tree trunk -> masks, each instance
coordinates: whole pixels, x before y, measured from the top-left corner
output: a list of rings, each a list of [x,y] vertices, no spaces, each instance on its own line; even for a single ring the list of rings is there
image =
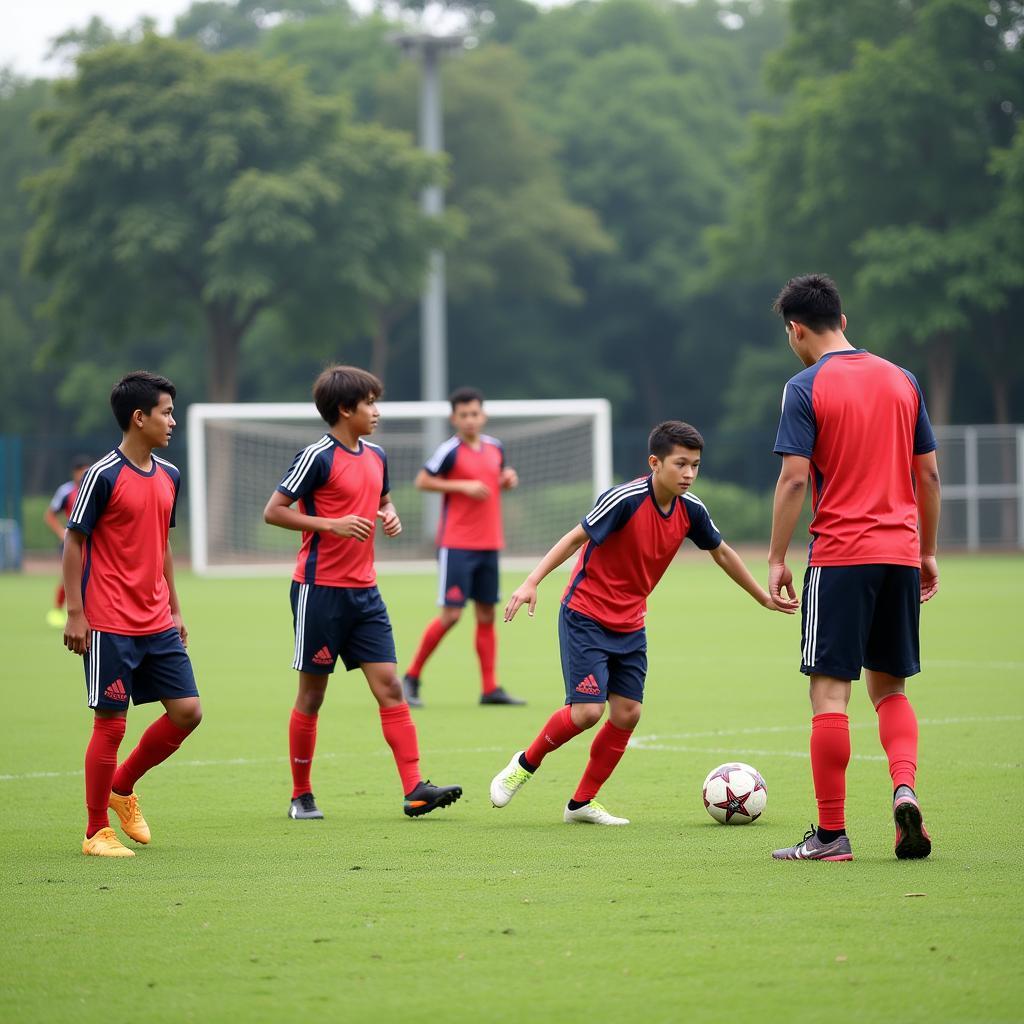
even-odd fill
[[[944,425],[950,422],[952,410],[953,389],[956,364],[956,355],[953,336],[946,331],[936,335],[928,342],[926,350],[926,363],[928,384],[926,398],[930,418],[935,424]]]
[[[215,307],[207,309],[207,320],[209,328],[207,352],[207,398],[213,402],[234,402],[238,400],[238,357],[243,328],[233,320],[225,310]]]
[[[387,309],[377,309],[374,315],[374,329],[371,341],[371,359],[370,372],[381,380],[386,379],[390,345],[390,331],[394,318]]]

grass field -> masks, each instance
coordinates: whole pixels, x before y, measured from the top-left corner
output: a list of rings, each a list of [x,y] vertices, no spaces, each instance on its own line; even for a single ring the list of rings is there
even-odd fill
[[[770,849],[799,840],[814,815],[807,750],[808,710],[804,683],[796,671],[798,622],[758,609],[703,556],[691,553],[673,568],[652,601],[647,702],[635,741],[601,798],[634,824],[617,830],[563,825],[560,812],[586,761],[585,737],[552,755],[531,785],[501,812],[490,807],[487,782],[562,700],[554,622],[562,578],[549,580],[535,621],[523,617],[500,629],[503,684],[531,701],[528,708],[479,708],[470,624],[450,634],[425,675],[426,708],[416,713],[425,770],[436,783],[460,782],[467,792],[459,805],[413,821],[402,816],[400,785],[361,676],[335,676],[321,718],[314,783],[324,822],[290,822],[285,728],[294,688],[286,581],[179,581],[206,720],[177,755],[138,786],[155,839],[130,862],[87,858],[78,853],[84,819],[81,762],[90,727],[80,664],[42,622],[53,584],[45,577],[0,577],[6,695],[0,758],[0,880],[4,909],[0,1018],[10,1021],[685,1021],[1020,1021],[1024,1015],[1020,878],[1024,840],[1019,793],[1024,732],[1024,559],[945,559],[942,592],[923,614],[925,672],[910,688],[921,722],[920,793],[936,849],[928,862],[893,859],[888,777],[871,710],[859,686],[851,707],[854,753],[849,775],[848,823],[856,860],[846,864],[772,862]],[[730,829],[711,822],[700,801],[700,784],[708,769],[731,758],[753,762],[768,780],[768,811],[754,826]],[[405,659],[432,609],[432,578],[385,576],[381,582]],[[130,713],[124,753],[155,714],[146,706]]]

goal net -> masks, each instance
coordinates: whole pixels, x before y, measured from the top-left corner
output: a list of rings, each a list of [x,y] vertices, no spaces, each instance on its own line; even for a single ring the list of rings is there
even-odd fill
[[[299,543],[299,534],[264,524],[262,509],[298,451],[321,436],[326,428],[312,404],[192,404],[188,416],[189,467],[188,472],[192,564],[199,574],[281,572],[292,565]],[[540,555],[586,511],[596,494],[612,486],[610,406],[605,399],[568,399],[564,400],[488,400],[486,431],[504,443],[507,464],[518,470],[520,486],[502,495],[507,554],[512,557]],[[376,546],[377,563],[421,569],[435,556],[433,531],[439,505],[438,497],[417,491],[412,481],[435,446],[450,435],[448,402],[380,402],[381,421],[372,440],[387,452],[391,494],[404,526],[398,538],[387,538],[378,530]]]

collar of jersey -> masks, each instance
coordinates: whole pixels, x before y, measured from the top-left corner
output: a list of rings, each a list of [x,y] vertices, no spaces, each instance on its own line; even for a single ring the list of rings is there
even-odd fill
[[[653,505],[656,511],[662,518],[667,520],[671,518],[675,510],[677,501],[680,499],[674,495],[668,512],[663,512],[653,492],[653,472],[647,476],[648,494]]]
[[[821,356],[815,365],[824,363],[825,361],[834,356],[847,356],[857,354],[864,354],[868,351],[863,348],[855,348],[851,350],[840,350],[826,353]]]
[[[143,471],[128,459],[118,446],[115,449],[116,454],[126,466],[140,476],[148,478],[155,474],[157,467],[157,462],[155,457],[151,454],[152,467],[149,472]]]
[[[356,456],[361,455],[365,450],[365,445],[361,437],[357,442],[359,447],[354,450],[347,447],[328,431],[325,436],[329,437],[335,445],[347,453]]]

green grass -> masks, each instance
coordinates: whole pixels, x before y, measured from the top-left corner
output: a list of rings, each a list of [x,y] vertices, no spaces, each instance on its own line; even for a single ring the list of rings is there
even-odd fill
[[[689,555],[673,569],[651,602],[648,701],[637,734],[660,748],[630,750],[601,797],[634,823],[620,830],[564,826],[560,811],[587,759],[585,737],[552,755],[532,784],[501,812],[489,807],[487,782],[561,701],[554,620],[562,577],[547,582],[537,617],[500,628],[503,682],[530,701],[529,708],[478,708],[470,624],[450,634],[429,668],[419,725],[424,767],[434,781],[467,787],[459,805],[415,821],[401,816],[398,779],[360,675],[336,675],[322,715],[314,788],[328,818],[320,823],[287,820],[286,722],[294,688],[286,581],[202,581],[183,573],[180,584],[206,718],[185,747],[139,785],[155,841],[127,863],[83,858],[78,851],[84,814],[80,766],[90,727],[80,664],[42,623],[53,585],[49,578],[0,578],[6,694],[0,772],[0,882],[5,910],[0,1017],[32,1021],[646,1021],[1019,1021],[1021,1017],[1021,782],[1024,562],[1016,558],[945,560],[942,591],[924,614],[925,672],[910,690],[922,723],[919,787],[936,851],[925,863],[892,858],[888,776],[862,687],[851,706],[855,758],[849,772],[848,823],[857,859],[851,864],[773,863],[769,850],[798,840],[814,815],[807,750],[808,707],[797,669],[798,623],[754,607],[703,555]],[[717,826],[702,809],[699,784],[710,767],[735,757],[756,764],[767,780],[770,800],[763,820],[742,829]],[[383,577],[402,657],[408,656],[431,610],[431,577]],[[125,752],[155,714],[146,707],[130,712]]]

